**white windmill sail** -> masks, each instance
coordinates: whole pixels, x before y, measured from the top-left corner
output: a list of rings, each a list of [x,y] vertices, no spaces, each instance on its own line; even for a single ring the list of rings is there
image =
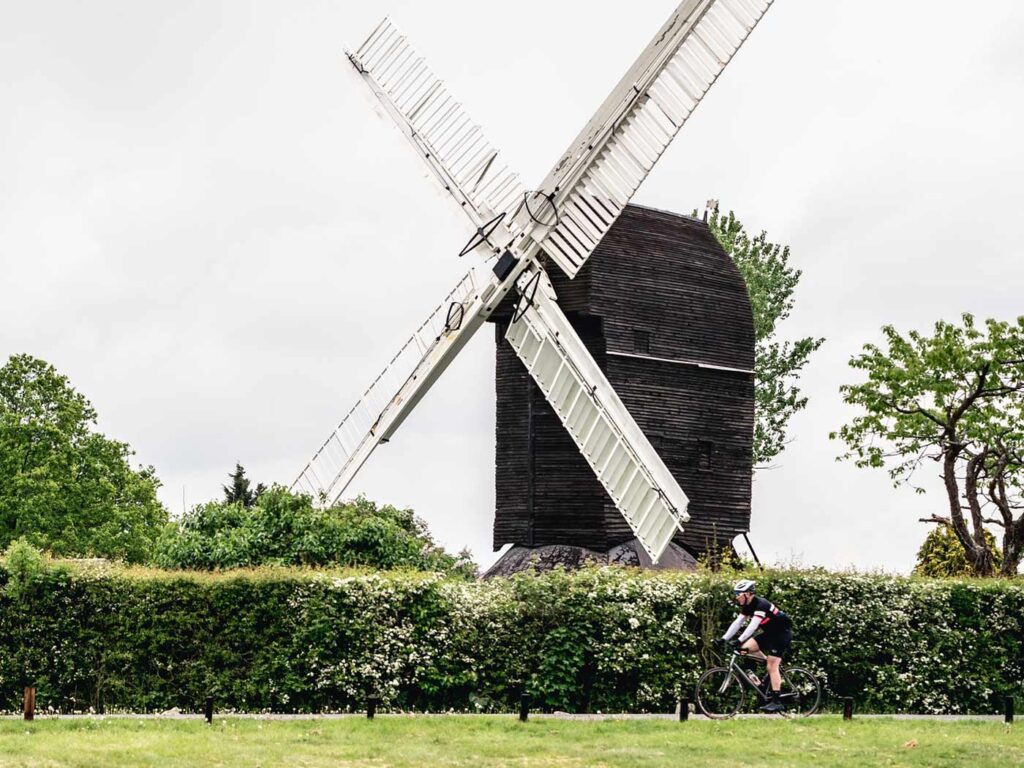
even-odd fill
[[[385,19],[356,51],[348,53],[350,60],[443,187],[471,219],[476,228],[484,228],[502,213],[511,213],[521,200],[524,192],[519,176],[500,159],[499,153],[455,98],[389,18]]]
[[[613,501],[653,561],[657,563],[675,534],[687,520],[687,497],[620,399],[554,300],[554,294],[546,275],[537,271],[533,276],[540,284],[527,291],[506,336]]]
[[[478,278],[471,270],[437,307],[404,345],[310,460],[292,485],[291,490],[310,494],[318,501],[329,505],[337,500],[379,443],[387,441],[456,355],[483,323],[483,303],[477,288]]]
[[[774,0],[684,0],[549,174],[540,189],[551,198],[558,213],[558,225],[535,234],[543,249],[570,277],[574,277],[622,211],[653,166]],[[519,225],[525,225],[525,213],[519,213]]]

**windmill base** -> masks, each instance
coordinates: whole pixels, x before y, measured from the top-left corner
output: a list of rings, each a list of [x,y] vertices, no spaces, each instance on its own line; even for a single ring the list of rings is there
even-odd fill
[[[482,578],[504,577],[528,571],[544,572],[560,568],[575,570],[590,565],[615,565],[657,570],[695,571],[697,567],[697,561],[691,554],[675,543],[671,543],[657,565],[652,564],[651,559],[635,539],[614,547],[605,553],[577,546],[565,545],[550,545],[533,548],[519,545],[513,546],[484,574]]]

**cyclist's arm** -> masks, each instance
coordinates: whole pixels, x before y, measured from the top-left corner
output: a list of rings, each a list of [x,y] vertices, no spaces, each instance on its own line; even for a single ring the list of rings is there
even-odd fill
[[[726,632],[722,639],[727,641],[736,635],[748,620],[747,617],[742,614],[738,614],[735,619]]]
[[[755,633],[762,622],[763,618],[763,613],[757,611],[751,618],[745,630],[738,640],[741,644],[750,639]]]

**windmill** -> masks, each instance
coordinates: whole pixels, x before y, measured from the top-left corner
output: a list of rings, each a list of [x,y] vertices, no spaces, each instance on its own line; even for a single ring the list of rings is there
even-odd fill
[[[337,500],[378,445],[387,442],[471,337],[511,298],[516,303],[505,337],[651,560],[656,563],[688,518],[685,493],[618,396],[561,309],[545,264],[552,263],[570,279],[576,277],[676,134],[770,6],[773,0],[683,0],[537,189],[528,190],[391,20],[386,18],[348,58],[446,192],[469,219],[475,233],[459,255],[476,255],[482,264],[471,268],[400,350],[307,464],[291,488],[330,504]]]

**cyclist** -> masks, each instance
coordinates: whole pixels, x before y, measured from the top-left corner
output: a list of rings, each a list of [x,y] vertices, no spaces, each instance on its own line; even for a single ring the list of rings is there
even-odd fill
[[[733,588],[734,598],[741,610],[720,641],[730,643],[756,658],[762,658],[766,660],[770,683],[770,701],[760,709],[770,714],[784,709],[780,699],[781,683],[780,665],[783,659],[789,653],[792,641],[792,623],[789,617],[769,601],[756,595],[756,582],[745,579],[736,583]],[[745,629],[736,641],[732,640],[745,625]],[[754,635],[758,630],[762,631],[755,639]]]

